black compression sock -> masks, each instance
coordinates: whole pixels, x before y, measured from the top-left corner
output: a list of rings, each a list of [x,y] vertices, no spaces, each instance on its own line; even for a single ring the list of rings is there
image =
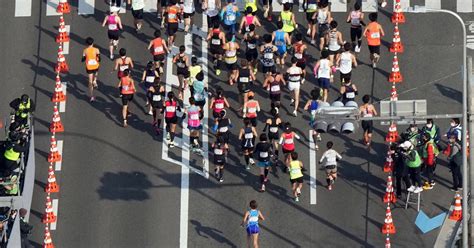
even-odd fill
[[[244,155],[245,161],[248,166],[249,163],[249,155]]]
[[[326,178],[326,181],[329,186],[331,184],[331,180],[328,178]]]
[[[161,121],[163,120],[159,119],[157,121],[157,126],[160,127],[161,125]]]
[[[264,184],[264,175],[260,175],[260,180],[261,184]]]
[[[175,137],[175,133],[174,132],[170,132],[170,139],[173,143]]]
[[[264,177],[266,178],[268,175],[269,171],[266,167],[264,170]]]

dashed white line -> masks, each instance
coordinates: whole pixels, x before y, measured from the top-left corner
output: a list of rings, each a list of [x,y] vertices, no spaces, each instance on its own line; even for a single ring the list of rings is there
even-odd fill
[[[52,204],[53,212],[56,217],[56,221],[50,224],[50,230],[56,230],[57,226],[58,218],[58,208],[59,200],[57,199],[52,199]]]
[[[61,14],[56,12],[57,7],[59,4],[59,0],[47,0],[46,12],[46,16],[58,16]]]
[[[456,12],[466,13],[469,12],[473,12],[473,0],[457,0],[456,9],[457,7]]]
[[[441,0],[428,0],[426,1],[425,2],[425,6],[426,8],[437,9],[441,9]]]
[[[61,171],[62,167],[62,162],[64,158],[63,155],[63,140],[57,140],[57,147],[58,151],[61,156],[61,161],[55,163],[55,171]]]
[[[95,0],[78,0],[78,14],[81,15],[85,15],[94,14],[95,8]]]
[[[310,204],[313,205],[317,204],[317,165],[316,167],[317,160],[316,155],[317,157],[315,143],[313,139],[312,130],[310,130],[309,133],[309,146],[310,144],[309,153],[309,162],[310,182]]]
[[[347,10],[347,0],[331,0],[331,11],[334,12],[346,12]]]
[[[15,17],[27,17],[31,16],[32,8],[32,0],[15,0]]]
[[[64,42],[63,45],[63,54],[65,55],[69,54],[69,43],[71,42]],[[65,25],[66,32],[69,36],[70,32],[70,25]]]
[[[146,0],[145,3],[144,12],[155,12],[157,11],[156,6],[157,8],[157,0]]]
[[[60,113],[64,113],[66,110],[66,101],[64,101],[59,103],[59,111]],[[63,82],[61,83],[62,87],[62,90],[64,95],[67,96],[67,82]]]

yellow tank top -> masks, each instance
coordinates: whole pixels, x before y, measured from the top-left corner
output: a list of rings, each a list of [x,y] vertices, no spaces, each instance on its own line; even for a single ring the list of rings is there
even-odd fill
[[[296,160],[297,161],[291,161],[290,164],[290,179],[294,179],[298,178],[303,177],[302,171],[301,170],[300,161]]]
[[[258,8],[257,5],[256,0],[245,0],[245,9],[250,6],[252,8],[252,12],[256,12]]]
[[[291,12],[283,11],[281,13],[281,18],[283,23],[283,27],[282,30],[287,33],[293,32],[295,28],[293,23],[292,22],[292,14]]]

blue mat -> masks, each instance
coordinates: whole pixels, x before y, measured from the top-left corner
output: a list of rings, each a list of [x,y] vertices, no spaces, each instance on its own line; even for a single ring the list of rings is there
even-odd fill
[[[424,233],[426,233],[438,227],[440,227],[443,223],[447,213],[445,212],[442,213],[432,218],[428,217],[422,210],[420,210],[415,221],[416,226]]]

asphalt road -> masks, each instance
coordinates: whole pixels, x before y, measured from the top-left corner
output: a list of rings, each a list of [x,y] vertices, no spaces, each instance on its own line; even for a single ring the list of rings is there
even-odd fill
[[[72,14],[66,16],[66,23],[71,25],[70,53],[66,56],[71,71],[63,80],[68,82],[67,111],[61,115],[66,131],[61,137],[65,141],[63,168],[57,175],[61,190],[59,194],[59,221],[53,235],[54,244],[59,247],[179,247],[181,167],[161,160],[161,137],[154,137],[148,116],[143,113],[144,96],[141,90],[131,108],[133,115],[128,129],[121,128],[121,103],[117,93],[115,73],[110,73],[114,64],[104,55],[99,77],[99,91],[96,104],[88,104],[87,79],[80,58],[85,38],[92,35],[103,54],[108,55],[106,31],[99,27],[108,8],[104,2],[96,1],[95,16],[77,16],[74,0]],[[224,184],[217,184],[213,178],[207,179],[192,172],[190,176],[188,247],[241,247],[245,245],[245,232],[238,225],[250,199],[256,199],[267,220],[262,223],[261,243],[263,247],[381,247],[385,239],[379,230],[383,222],[385,206],[381,201],[386,177],[382,170],[386,146],[382,140],[388,127],[376,124],[373,149],[369,154],[360,142],[361,131],[348,136],[323,135],[322,149],[327,140],[335,141],[335,149],[343,153],[344,160],[340,165],[340,177],[331,193],[324,188],[324,170],[317,170],[317,205],[309,205],[309,186],[305,183],[300,203],[292,202],[288,176],[278,169],[272,173],[266,193],[258,193],[258,168],[247,171],[243,168],[244,161],[236,146],[232,146]],[[39,220],[44,208],[43,186],[46,181],[46,163],[49,135],[47,131],[52,112],[52,105],[49,100],[54,88],[53,68],[56,58],[57,47],[54,38],[57,32],[57,17],[44,17],[46,3],[34,1],[32,17],[26,18],[15,18],[10,14],[14,4],[8,1],[0,11],[2,18],[15,25],[6,25],[0,31],[2,47],[0,57],[13,59],[0,68],[7,91],[1,91],[0,113],[4,116],[8,113],[8,103],[11,98],[25,92],[29,93],[38,104],[35,122],[37,133],[37,183],[31,221],[36,227],[32,240],[42,245],[43,227]],[[429,114],[461,113],[461,36],[457,21],[448,16],[435,14],[407,14],[407,23],[402,25],[400,30],[405,51],[399,58],[404,82],[398,85],[399,99],[427,99]],[[382,10],[379,19],[386,32],[381,62],[376,70],[370,68],[367,47],[363,46],[359,59],[360,65],[353,73],[353,79],[359,90],[359,97],[370,93],[376,103],[389,96],[388,74],[391,68],[391,57],[386,48],[391,42],[393,27],[389,21],[390,14]],[[143,34],[136,35],[132,27],[133,21],[129,10],[122,17],[125,28],[120,41],[120,47],[125,47],[137,65],[133,75],[137,79],[150,56],[145,47],[157,26],[155,15],[147,14]],[[431,247],[437,235],[437,231],[422,235],[414,224],[417,211],[402,209],[400,200],[392,213],[398,233],[391,239],[393,246]],[[453,194],[447,189],[452,179],[443,161],[437,172],[437,185],[434,190],[424,193],[422,208],[428,215],[433,216],[448,208]],[[295,119],[283,107],[282,114],[283,121],[291,121],[303,139],[296,145],[304,164],[309,166],[308,128],[306,114],[301,113]],[[224,88],[232,106],[238,106],[237,89],[226,84],[226,72],[217,78],[210,69],[209,84],[212,89],[218,85]],[[255,89],[263,107],[262,116],[268,116],[269,106],[265,93],[259,86],[263,79],[260,73]],[[315,81],[309,72],[303,88],[302,102],[306,101]],[[345,40],[349,40],[349,27],[343,21],[347,14],[335,13]],[[234,110],[228,113],[235,124],[232,132],[237,132],[242,125]],[[193,36],[193,52],[199,56],[201,41]],[[310,46],[309,52],[315,59],[319,58],[319,51]],[[274,31],[274,23],[263,22],[265,30]],[[302,15],[296,19],[302,28],[305,22]],[[288,107],[289,95],[285,92],[283,103]],[[463,14],[464,20],[473,20],[472,14]],[[447,127],[448,121],[438,121],[442,128]],[[336,99],[336,92],[331,90],[330,100]],[[200,16],[195,16],[195,24],[200,25]],[[177,44],[184,43],[181,32]],[[179,154],[179,148],[174,148],[173,153]],[[264,128],[259,122],[258,132]],[[437,31],[432,27],[443,27]]]

